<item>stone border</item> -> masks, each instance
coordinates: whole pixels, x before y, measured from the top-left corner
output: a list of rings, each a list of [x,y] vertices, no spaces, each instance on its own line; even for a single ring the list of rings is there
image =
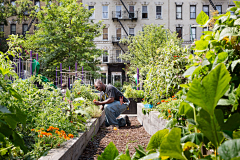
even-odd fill
[[[159,130],[160,130],[164,129],[168,121],[168,120],[161,118],[163,117],[158,118],[159,112],[157,111],[153,111],[149,112],[149,114],[144,115],[142,112],[143,107],[144,109],[144,105],[141,103],[137,103],[137,116],[138,120],[140,123],[149,134],[152,135],[158,131]]]
[[[99,128],[102,124],[104,122],[105,116],[105,112],[103,111],[101,116],[98,118],[92,118],[87,124],[87,126],[88,130],[82,133],[79,133],[79,137],[74,138],[63,143],[60,148],[54,148],[50,150],[46,156],[42,156],[39,160],[78,160],[78,159],[84,150],[91,138],[98,132]]]

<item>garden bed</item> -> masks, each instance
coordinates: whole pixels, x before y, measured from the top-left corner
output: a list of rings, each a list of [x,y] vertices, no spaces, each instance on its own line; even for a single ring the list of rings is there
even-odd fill
[[[79,137],[75,138],[72,139],[67,141],[60,146],[60,148],[55,148],[50,150],[48,154],[46,156],[42,156],[39,160],[73,160],[78,159],[79,155],[80,156],[87,145],[88,143],[98,131],[100,126],[101,126],[104,121],[105,117],[105,112],[102,112],[102,115],[98,118],[92,118],[87,124],[88,130],[82,133],[79,133]]]
[[[164,129],[168,121],[168,120],[161,118],[163,117],[158,118],[159,114],[159,112],[157,111],[150,111],[149,114],[144,115],[142,112],[142,110],[144,107],[145,106],[141,103],[137,103],[137,114],[138,120],[140,123],[149,134],[152,135],[158,131],[159,130],[160,130]]]

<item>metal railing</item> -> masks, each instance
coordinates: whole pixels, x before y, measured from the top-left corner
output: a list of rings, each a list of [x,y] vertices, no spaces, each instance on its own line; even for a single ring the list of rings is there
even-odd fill
[[[126,38],[127,40],[128,36],[126,35],[120,35],[118,36],[112,36],[112,42],[118,42],[122,39]]]
[[[138,17],[138,11],[128,13],[127,11],[112,11],[112,18],[115,19],[137,19]]]

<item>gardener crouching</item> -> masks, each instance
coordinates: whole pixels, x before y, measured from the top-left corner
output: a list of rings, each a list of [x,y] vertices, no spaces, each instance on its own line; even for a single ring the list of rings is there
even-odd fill
[[[94,103],[97,105],[102,105],[101,107],[102,111],[104,108],[105,112],[105,126],[107,127],[111,125],[112,125],[113,128],[116,127],[118,128],[126,125],[130,127],[131,123],[128,116],[127,115],[123,118],[116,119],[121,113],[125,111],[130,102],[129,101],[128,99],[123,96],[123,95],[118,89],[111,85],[107,85],[102,82],[101,80],[97,80],[94,85],[97,90],[101,92],[100,95],[100,101],[95,101]]]

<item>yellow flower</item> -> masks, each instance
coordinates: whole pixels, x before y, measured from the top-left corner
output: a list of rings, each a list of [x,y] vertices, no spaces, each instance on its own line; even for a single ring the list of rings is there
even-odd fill
[[[229,38],[227,36],[225,37],[221,40],[225,40],[227,44],[228,41],[229,43]]]

